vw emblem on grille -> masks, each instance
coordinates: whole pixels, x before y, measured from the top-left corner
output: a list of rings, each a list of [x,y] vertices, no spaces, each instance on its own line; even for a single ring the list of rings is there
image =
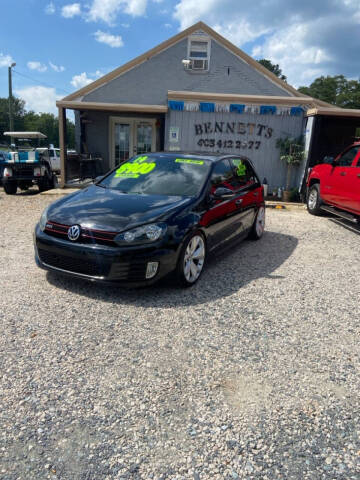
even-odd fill
[[[74,225],[70,227],[69,228],[67,233],[69,240],[74,241],[75,241],[79,238],[80,234],[80,228],[78,225]]]

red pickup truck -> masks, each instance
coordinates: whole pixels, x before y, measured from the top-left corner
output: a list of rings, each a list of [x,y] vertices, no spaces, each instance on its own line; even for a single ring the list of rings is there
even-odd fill
[[[324,163],[315,166],[309,172],[307,180],[307,207],[310,214],[319,215],[325,211],[333,213],[339,216],[360,224],[360,141],[354,143],[334,159],[333,157],[324,157]]]

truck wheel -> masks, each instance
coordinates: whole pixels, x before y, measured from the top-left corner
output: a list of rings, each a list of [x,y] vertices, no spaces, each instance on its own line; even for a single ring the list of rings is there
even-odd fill
[[[322,201],[320,195],[320,185],[317,183],[311,186],[308,192],[307,199],[307,209],[310,214],[318,216],[322,215],[322,211],[320,207],[322,203]]]
[[[47,176],[45,176],[41,181],[40,179],[38,185],[39,191],[40,193],[44,191],[46,191],[50,189],[51,188],[49,184],[49,180]]]
[[[58,182],[56,174],[53,174],[51,184],[52,188],[57,189],[59,185]]]
[[[4,182],[3,186],[4,188],[5,193],[9,195],[13,195],[16,194],[17,190],[17,183],[15,182]]]

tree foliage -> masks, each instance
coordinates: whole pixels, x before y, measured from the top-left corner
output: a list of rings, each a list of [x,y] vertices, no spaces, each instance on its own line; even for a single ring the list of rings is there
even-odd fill
[[[266,59],[261,59],[257,61],[266,68],[273,73],[282,80],[285,81],[287,80],[287,77],[283,74],[281,69],[278,64],[273,64],[270,60]]]
[[[14,129],[16,131],[38,131],[46,135],[48,138],[42,141],[42,145],[54,144],[55,147],[59,146],[59,126],[58,117],[50,113],[36,113],[33,111],[25,111],[25,102],[17,97],[13,97],[13,107]],[[9,104],[7,98],[0,98],[0,145],[8,145],[10,141],[9,137],[3,135],[4,132],[9,130]],[[68,148],[74,148],[75,144],[75,128],[74,123],[67,119],[67,142]]]
[[[345,108],[360,109],[360,81],[356,80],[349,80],[342,75],[337,75],[335,76],[322,76],[317,78],[307,87],[303,86],[298,89],[300,92],[339,107]]]

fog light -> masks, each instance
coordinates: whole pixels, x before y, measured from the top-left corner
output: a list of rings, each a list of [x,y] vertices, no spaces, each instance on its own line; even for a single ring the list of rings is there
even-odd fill
[[[147,264],[146,275],[146,279],[150,279],[154,277],[156,274],[158,270],[159,262],[148,262]]]

